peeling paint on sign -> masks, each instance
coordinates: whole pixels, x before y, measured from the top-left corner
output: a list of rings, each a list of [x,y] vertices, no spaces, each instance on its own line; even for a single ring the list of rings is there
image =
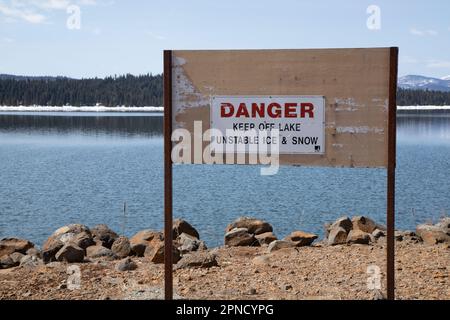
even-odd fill
[[[210,98],[203,95],[196,88],[192,82],[189,78],[185,73],[183,66],[187,63],[186,59],[179,57],[174,57],[173,64],[173,77],[172,75],[173,83],[173,98],[174,116],[184,112],[187,109],[203,107],[209,105]],[[183,126],[185,124],[180,122],[175,121],[174,123],[178,123],[179,126]]]
[[[359,134],[363,134],[372,133],[380,134],[384,133],[384,128],[371,127],[365,126],[361,126],[359,127],[336,127],[337,134],[338,133],[350,133],[355,134],[355,133]]]

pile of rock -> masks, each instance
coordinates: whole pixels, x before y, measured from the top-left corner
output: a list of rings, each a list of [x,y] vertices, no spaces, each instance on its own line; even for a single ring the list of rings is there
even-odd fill
[[[225,231],[224,242],[226,246],[259,246],[263,244],[268,244],[273,241],[277,239],[273,232],[273,227],[267,222],[263,220],[258,219],[249,217],[240,217],[226,227]]]
[[[350,219],[349,217],[342,217],[338,219],[333,223],[325,225],[325,240],[329,245],[348,244],[366,244],[375,243],[386,236],[386,228],[378,224],[369,218],[364,216],[355,216]],[[403,231],[395,230],[395,241],[411,241],[417,243],[423,241],[425,244],[450,243],[450,218],[446,217],[436,224],[422,224],[417,226],[416,231]]]
[[[368,244],[376,241],[381,237],[385,236],[386,227],[379,225],[369,218],[364,216],[355,216],[350,219],[348,216],[337,219],[334,223],[325,225],[325,235],[326,241],[329,245],[348,244]]]
[[[137,265],[131,258],[132,256],[147,257],[152,263],[164,263],[164,232],[148,229],[140,231],[129,239],[124,236],[120,236],[104,224],[98,225],[90,229],[86,225],[76,224],[70,224],[55,231],[46,241],[40,252],[31,241],[15,238],[5,238],[0,241],[0,269],[18,266],[32,267],[56,261],[71,263],[87,262],[99,259],[106,260],[121,260],[116,266],[117,270],[123,271],[136,269]],[[250,217],[240,217],[226,227],[224,239],[225,245],[229,247],[244,246],[268,246],[269,252],[285,248],[292,248],[311,245],[319,237],[314,234],[301,231],[295,231],[281,240],[274,235],[272,225],[266,221]],[[194,227],[184,220],[176,219],[173,224],[172,232],[173,240],[173,263],[177,264],[177,268],[196,267],[210,267],[218,265],[215,255],[209,251]],[[341,217],[331,224],[327,224],[325,230],[325,241],[328,245],[351,244],[367,244],[374,243],[385,237],[387,229],[366,216],[354,216],[353,218]],[[450,243],[450,217],[446,217],[436,224],[422,224],[417,226],[416,231],[395,231],[395,240],[402,241],[422,242],[432,245],[440,243]]]
[[[69,263],[82,262],[86,254],[86,249],[91,246],[96,245],[92,234],[88,227],[80,224],[71,224],[58,229],[47,239],[42,248],[42,257],[45,263],[56,261],[64,261]]]
[[[27,240],[16,238],[5,238],[0,240],[0,269],[4,269],[22,265],[39,264],[40,254],[38,250],[36,250],[34,244]]]
[[[172,255],[173,263],[177,263],[181,259],[182,255],[193,251],[206,250],[207,248],[204,242],[200,240],[198,231],[187,222],[181,219],[175,219],[173,225],[172,233],[173,239],[173,250]],[[136,255],[149,257],[152,262],[157,263],[164,263],[164,235],[162,232],[151,230],[142,230],[132,237],[130,238],[131,248],[132,252]]]
[[[0,268],[8,268],[23,265],[34,265],[45,264],[56,261],[71,263],[87,262],[100,259],[105,260],[111,260],[122,259],[115,268],[121,271],[136,269],[136,264],[131,260],[130,256],[148,257],[152,263],[164,263],[164,236],[162,232],[148,229],[140,231],[129,239],[124,236],[120,236],[106,225],[102,224],[89,229],[87,226],[79,224],[70,224],[56,230],[44,243],[41,251],[37,250],[33,243],[26,240],[14,238],[5,238],[0,241]],[[205,243],[199,239],[199,232],[187,222],[181,219],[175,219],[173,226],[173,262],[176,263],[186,254],[207,249]],[[192,256],[188,259],[193,260]]]
[[[430,224],[421,224],[416,227],[416,232],[418,236],[420,236],[424,243],[427,244],[432,245],[440,243],[445,243],[450,244],[450,217],[444,217],[441,221],[434,225]]]
[[[310,246],[318,237],[318,236],[314,234],[301,231],[293,231],[290,235],[286,236],[283,240],[276,240],[269,244],[268,251],[270,252],[285,248],[289,248],[306,246]]]
[[[224,241],[226,246],[257,246],[268,245],[269,251],[272,251],[284,248],[304,246],[311,245],[314,240],[319,236],[301,231],[295,231],[293,232],[282,240],[278,240],[273,231],[273,227],[266,221],[250,217],[240,217],[226,227]]]

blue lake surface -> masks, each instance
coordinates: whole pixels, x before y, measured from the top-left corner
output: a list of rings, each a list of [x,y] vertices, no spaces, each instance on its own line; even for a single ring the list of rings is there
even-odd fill
[[[10,236],[27,238],[40,245],[58,227],[71,223],[81,223],[90,226],[105,223],[118,232],[130,236],[144,228],[163,229],[163,160],[162,119],[160,115],[141,113],[5,113],[0,113],[0,238]],[[184,218],[195,226],[209,246],[222,245],[225,226],[239,216],[246,215],[265,219],[271,223],[278,237],[283,237],[295,229],[323,234],[323,224],[343,215],[367,215],[385,224],[386,198],[386,170],[380,169],[281,167],[279,173],[273,176],[261,176],[259,166],[201,165],[174,165],[174,216]],[[427,221],[435,221],[450,212],[450,117],[446,115],[399,115],[398,120],[398,131],[396,201],[396,226],[400,229],[414,229],[416,224]],[[122,214],[125,201],[127,206],[126,215]]]

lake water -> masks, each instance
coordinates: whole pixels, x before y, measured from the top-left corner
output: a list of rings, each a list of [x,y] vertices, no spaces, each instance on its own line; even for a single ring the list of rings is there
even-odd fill
[[[144,113],[6,113],[0,113],[0,237],[13,236],[27,238],[40,245],[58,227],[71,223],[81,223],[90,226],[104,222],[118,232],[129,236],[144,228],[163,229],[163,160],[162,119],[160,115]],[[295,229],[323,234],[323,224],[343,215],[367,215],[385,224],[386,174],[385,169],[315,168],[284,166],[275,176],[261,176],[258,166],[194,165],[174,166],[174,216],[186,219],[196,227],[209,246],[222,245],[225,226],[238,216],[247,215],[265,219],[273,224],[276,235],[283,237]],[[426,116],[400,115],[398,119],[397,201],[396,226],[400,229],[414,229],[416,224],[427,221],[435,221],[450,211],[450,115]],[[125,201],[127,206],[126,215],[122,214]]]

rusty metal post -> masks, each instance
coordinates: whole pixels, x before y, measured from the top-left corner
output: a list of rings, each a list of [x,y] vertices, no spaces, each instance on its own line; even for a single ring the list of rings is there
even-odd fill
[[[387,180],[387,267],[387,300],[395,300],[395,216],[395,179],[396,157],[396,103],[397,81],[398,57],[398,47],[390,47],[389,94],[388,127],[388,157]]]
[[[165,286],[165,300],[172,300],[173,296],[173,277],[172,248],[173,244],[172,239],[172,226],[173,222],[172,211],[172,206],[173,200],[172,196],[173,192],[172,187],[172,163],[171,154],[172,144],[171,140],[172,130],[172,50],[165,50],[164,53],[164,256],[165,272],[164,276]]]

